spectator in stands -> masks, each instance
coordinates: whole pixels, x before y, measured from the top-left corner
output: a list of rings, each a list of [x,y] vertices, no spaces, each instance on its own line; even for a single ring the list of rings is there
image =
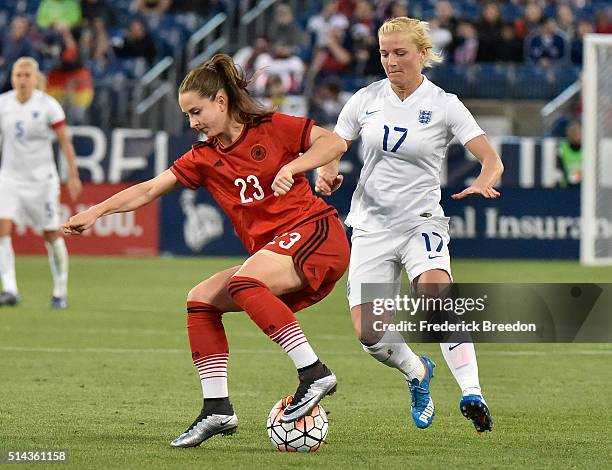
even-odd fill
[[[382,11],[379,15],[380,19],[380,24],[377,25],[376,30],[377,30],[383,22],[389,19],[399,17],[409,16],[408,4],[407,0],[398,0],[396,1],[392,1],[386,4],[382,5],[382,9],[379,5],[379,11]],[[383,2],[379,2],[379,4],[383,4]]]
[[[353,74],[362,77],[376,75],[381,75],[383,71],[380,65],[378,41],[375,32],[376,21],[374,8],[372,4],[366,0],[360,0],[356,2],[346,43],[347,48],[351,54],[352,58],[351,70]]]
[[[432,41],[433,46],[433,50],[439,53],[443,52],[448,50],[453,40],[453,34],[449,30],[442,26],[440,24],[438,20],[433,18],[429,21],[430,33],[430,37]],[[442,54],[445,58],[446,53]],[[456,27],[455,29],[455,35],[456,33]]]
[[[262,54],[271,54],[271,44],[267,37],[259,37],[254,42],[254,46],[247,45],[236,52],[233,58],[236,65],[238,66],[249,76],[253,75],[256,72],[255,63],[258,57]]]
[[[612,34],[612,6],[609,5],[596,12],[595,17],[595,32],[602,34]]]
[[[320,74],[327,76],[332,75],[339,75],[345,72],[353,59],[345,41],[346,37],[345,30],[333,28],[327,31],[326,38],[326,42],[319,45],[315,50],[309,71],[309,75],[313,79]]]
[[[457,26],[455,39],[452,46],[452,58],[454,63],[460,65],[466,65],[475,63],[479,49],[479,42],[478,33],[472,23],[466,20],[460,20]]]
[[[478,25],[478,49],[476,61],[490,63],[498,60],[498,47],[501,40],[501,27],[502,29],[501,13],[499,7],[496,3],[491,2],[484,5],[482,9],[480,21]]]
[[[557,7],[556,17],[559,29],[565,33],[569,38],[575,37],[576,33],[576,21],[574,13],[571,7],[567,4],[561,3]]]
[[[33,42],[29,37],[30,25],[26,17],[20,16],[15,16],[11,21],[8,33],[3,37],[1,45],[0,66],[3,70],[10,71],[15,61],[20,57],[26,56],[33,57],[37,57],[38,53]],[[10,77],[2,75],[0,86],[3,92],[10,89]]]
[[[99,18],[103,20],[104,24],[111,26],[116,25],[118,21],[117,15],[111,6],[108,0],[81,0],[81,8],[83,20],[85,20],[87,24],[92,24],[95,19]]]
[[[315,46],[309,72],[309,83],[313,82],[317,75],[337,75],[346,71],[352,60],[352,57],[346,43],[347,38],[346,31],[349,26],[349,22],[346,16],[338,12],[338,0],[325,0],[320,14],[313,17],[309,20],[307,27],[307,31],[315,36]]]
[[[71,28],[78,26],[81,20],[81,8],[77,0],[42,0],[37,11],[36,19],[37,23],[41,28],[46,29],[58,24],[66,25]]]
[[[172,4],[172,0],[134,0],[136,14],[144,18],[149,28],[155,28],[158,26],[162,16],[166,13]]]
[[[281,42],[291,49],[291,53],[299,53],[301,47],[304,42],[304,32],[295,19],[293,11],[290,5],[285,3],[279,3],[276,7],[273,19],[268,28],[268,37],[272,38],[274,42]]]
[[[567,126],[566,133],[566,139],[562,140],[559,146],[558,153],[558,165],[564,177],[559,181],[560,187],[569,187],[579,185],[582,179],[582,157],[581,126],[577,121],[573,121]]]
[[[85,122],[85,115],[93,99],[94,93],[93,82],[91,72],[81,59],[78,41],[71,30],[66,25],[57,25],[55,29],[59,32],[60,44],[59,63],[49,73],[47,87],[47,93],[56,98],[66,110],[73,123],[80,124]]]
[[[342,93],[342,88],[340,84],[337,80],[327,80],[315,88],[310,104],[310,108],[308,114],[317,124],[323,127],[329,127],[333,128],[342,109],[347,100]]]
[[[255,70],[261,71],[256,77],[254,83],[254,90],[255,94],[260,95],[264,94],[269,81],[273,77],[281,81],[282,89],[283,93],[296,93],[301,90],[305,66],[303,62],[297,55],[293,54],[291,48],[281,42],[276,42],[273,46],[272,53],[263,53],[258,56],[254,65]]]
[[[342,14],[338,12],[338,0],[325,0],[320,14],[311,17],[307,25],[307,31],[315,37],[315,48],[324,48],[328,46],[330,41],[337,42],[339,38],[343,37],[345,31],[349,25],[348,19]]]
[[[577,33],[571,44],[571,59],[572,63],[579,66],[583,66],[583,54],[584,36],[594,32],[594,26],[588,19],[584,18],[579,20],[577,28]]]
[[[558,29],[555,19],[551,17],[547,17],[542,22],[541,27],[531,33],[525,40],[525,59],[529,62],[539,66],[546,66],[558,63],[562,63],[568,60],[570,51],[568,38],[563,32]]]
[[[517,35],[520,39],[525,39],[528,34],[539,27],[542,21],[543,17],[542,9],[539,4],[532,0],[525,7],[522,17],[517,18],[515,22],[515,27]]]
[[[288,97],[286,87],[282,79],[276,75],[272,75],[268,78],[264,95],[265,95],[265,104],[269,106],[274,106],[275,108],[280,110],[286,101]]]
[[[154,63],[157,52],[154,40],[151,36],[144,21],[138,17],[134,17],[130,22],[125,36],[117,41],[113,45],[114,51],[117,57],[126,58],[136,58],[141,57],[145,59],[150,66]]]
[[[104,71],[108,61],[113,54],[110,45],[107,29],[102,15],[92,19],[82,28],[80,44],[82,55],[92,62],[97,71]]]
[[[521,63],[524,59],[524,50],[523,41],[516,35],[516,31],[513,25],[509,23],[502,25],[500,42],[498,48],[498,55],[497,60],[501,62],[512,63]]]
[[[435,16],[434,16],[438,23],[438,27],[448,30],[453,37],[455,35],[458,22],[454,9],[451,3],[447,0],[443,0],[435,3]]]

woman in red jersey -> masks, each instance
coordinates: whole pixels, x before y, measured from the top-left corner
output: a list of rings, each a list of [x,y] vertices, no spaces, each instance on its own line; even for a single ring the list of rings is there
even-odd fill
[[[335,209],[313,194],[304,172],[321,166],[339,157],[346,149],[346,142],[329,131],[313,125],[312,120],[285,115],[268,110],[252,99],[247,90],[249,82],[236,68],[230,57],[218,55],[187,75],[179,89],[179,103],[192,128],[208,136],[208,140],[197,143],[168,169],[153,179],[133,186],[70,218],[63,228],[66,234],[79,234],[92,226],[99,217],[118,212],[132,211],[183,185],[191,189],[207,188],[231,220],[238,235],[250,255],[243,264],[222,271],[196,285],[187,296],[187,326],[193,360],[199,372],[204,396],[204,405],[200,414],[189,428],[170,444],[176,447],[193,447],[216,434],[233,432],[239,423],[229,400],[227,384],[228,345],[222,321],[223,312],[245,311],[260,329],[287,352],[298,370],[299,386],[281,419],[289,423],[306,414],[326,395],[335,392],[336,376],[316,357],[293,313],[319,301],[329,294],[347,268],[349,255],[348,241]]]

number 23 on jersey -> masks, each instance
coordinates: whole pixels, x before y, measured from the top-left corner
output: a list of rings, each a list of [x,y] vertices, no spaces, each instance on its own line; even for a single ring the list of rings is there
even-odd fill
[[[235,186],[240,188],[240,198],[242,203],[245,204],[251,203],[255,200],[261,200],[265,197],[264,191],[259,182],[258,178],[254,175],[248,175],[245,179],[241,178],[237,178],[234,182]]]

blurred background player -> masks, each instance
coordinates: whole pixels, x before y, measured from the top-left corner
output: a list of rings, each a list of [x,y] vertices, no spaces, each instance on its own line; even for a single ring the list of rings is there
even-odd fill
[[[222,321],[223,312],[244,310],[260,329],[287,352],[297,368],[300,382],[291,402],[284,410],[282,419],[288,423],[306,414],[325,396],[336,388],[336,376],[316,357],[293,313],[321,300],[329,294],[348,266],[349,247],[343,227],[334,208],[313,194],[304,172],[338,158],[346,149],[345,142],[329,131],[313,125],[313,120],[275,113],[253,100],[247,90],[249,82],[236,68],[230,57],[219,54],[187,75],[179,89],[179,103],[193,129],[208,136],[207,140],[196,144],[167,170],[151,180],[134,186],[71,218],[64,227],[66,233],[79,234],[92,226],[97,218],[111,213],[132,211],[183,185],[191,189],[206,187],[226,212],[250,256],[243,264],[221,271],[193,288],[187,298],[187,324],[192,356],[200,375],[204,399],[202,411],[190,427],[171,443],[176,447],[193,447],[216,434],[233,432],[239,423],[229,399],[227,383],[228,344]],[[280,192],[285,193],[293,184],[293,189],[287,196],[277,197]]]
[[[401,17],[384,22],[379,31],[380,55],[387,78],[363,88],[350,98],[340,114],[334,131],[349,143],[361,136],[364,153],[364,163],[346,223],[353,228],[351,258],[348,283],[349,301],[354,328],[366,352],[387,366],[397,368],[407,377],[412,397],[412,417],[419,429],[431,426],[434,410],[428,387],[435,366],[427,357],[420,357],[412,351],[397,332],[376,333],[371,327],[371,300],[362,290],[362,285],[368,283],[386,283],[390,290],[377,297],[394,298],[398,293],[402,265],[417,295],[436,296],[439,288],[452,282],[449,250],[449,221],[440,205],[440,170],[447,146],[454,136],[481,162],[482,170],[472,185],[452,197],[457,200],[470,196],[496,198],[500,195],[493,187],[503,171],[501,160],[470,113],[455,95],[446,93],[421,74],[423,69],[442,59],[433,52],[427,22]],[[471,419],[479,432],[491,429],[491,417],[480,388],[475,350],[472,343],[453,344],[441,343],[442,353],[462,391],[461,412]],[[323,194],[330,194],[341,182],[336,161],[319,170],[317,185]]]
[[[0,274],[3,289],[0,295],[0,305],[16,305],[20,300],[16,279],[14,254],[11,241],[11,233],[13,222],[22,220],[43,235],[48,253],[53,281],[53,291],[50,307],[63,308],[67,307],[68,255],[65,243],[60,231],[59,178],[55,163],[52,145],[53,139],[57,137],[61,150],[65,156],[68,168],[67,186],[72,199],[76,199],[81,191],[81,184],[75,162],[75,153],[67,129],[64,112],[56,100],[37,88],[44,88],[44,83],[39,74],[38,63],[30,57],[21,57],[13,65],[11,78],[13,90],[0,95],[0,127],[3,140],[0,173]]]
[[[561,141],[558,151],[558,165],[564,177],[559,182],[560,187],[568,187],[580,185],[582,178],[582,129],[579,122],[573,121],[567,126],[566,133],[566,138]]]

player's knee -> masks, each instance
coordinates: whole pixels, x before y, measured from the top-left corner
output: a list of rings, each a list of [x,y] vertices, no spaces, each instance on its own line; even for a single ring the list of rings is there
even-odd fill
[[[53,243],[53,242],[61,237],[61,232],[57,231],[45,231],[44,230],[43,235],[44,240],[48,243]]]
[[[209,303],[212,301],[212,297],[210,294],[210,288],[208,288],[205,281],[195,286],[188,292],[187,297],[187,302],[198,302]]]
[[[362,315],[362,306],[359,305],[351,308],[351,314],[353,326],[356,335],[361,344],[365,346],[371,346],[379,342],[383,334],[375,330],[371,321],[368,321],[368,315]]]

